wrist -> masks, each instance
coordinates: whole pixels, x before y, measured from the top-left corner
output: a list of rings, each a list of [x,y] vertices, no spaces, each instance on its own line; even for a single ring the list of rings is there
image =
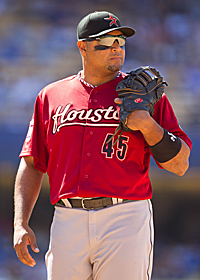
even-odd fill
[[[141,132],[149,128],[149,123],[151,120],[152,119],[148,111],[142,110],[135,110],[127,117],[126,124],[130,129],[135,130],[140,130]]]
[[[181,148],[182,144],[180,139],[176,136],[166,130],[164,130],[164,134],[161,140],[156,144],[152,146],[149,146],[152,153],[155,159],[160,163],[164,163],[174,158],[179,152]]]
[[[15,220],[14,223],[14,228],[20,227],[24,227],[28,226],[28,222],[24,220],[20,219],[19,220]]]

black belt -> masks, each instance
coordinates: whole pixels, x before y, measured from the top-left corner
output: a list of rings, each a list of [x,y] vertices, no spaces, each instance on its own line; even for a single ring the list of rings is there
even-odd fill
[[[69,203],[70,203],[72,208],[82,208],[88,210],[97,209],[101,209],[110,206],[115,205],[112,198],[103,197],[100,197],[96,198],[90,198],[76,199],[72,199],[68,198]],[[55,204],[58,206],[64,206],[66,207],[63,201],[61,200],[60,200]],[[124,199],[120,202],[130,202],[134,200],[132,200]]]

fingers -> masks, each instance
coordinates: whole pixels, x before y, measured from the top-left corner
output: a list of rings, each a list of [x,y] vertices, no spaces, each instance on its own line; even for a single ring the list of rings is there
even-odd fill
[[[28,245],[30,245],[32,250],[36,253],[40,252],[39,251],[39,249],[36,243],[35,235],[29,227],[27,228],[19,227],[21,228],[16,229],[14,235],[14,248],[16,252],[17,256],[21,262],[27,265],[32,267],[36,265],[36,261],[33,259],[28,250]]]
[[[15,250],[18,258],[21,262],[29,266],[34,267],[36,264],[36,262],[29,253],[27,247],[28,246],[22,246],[19,245],[15,246]]]
[[[122,104],[122,99],[120,98],[115,98],[114,101],[116,104]]]
[[[31,242],[30,246],[31,244],[31,248],[35,253],[39,253],[40,251],[36,243],[32,244]]]

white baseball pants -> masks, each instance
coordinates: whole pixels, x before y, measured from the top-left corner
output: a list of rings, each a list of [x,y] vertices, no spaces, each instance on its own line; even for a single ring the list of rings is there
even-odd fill
[[[154,237],[152,207],[150,200],[144,200],[119,204],[99,210],[92,210],[88,211],[83,209],[68,208],[56,206],[51,230],[49,250],[46,254],[47,280],[142,280],[151,280],[153,256],[153,241]]]

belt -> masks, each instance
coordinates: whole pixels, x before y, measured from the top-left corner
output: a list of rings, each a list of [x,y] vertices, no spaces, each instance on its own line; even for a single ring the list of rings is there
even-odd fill
[[[114,198],[103,197],[99,197],[97,198],[90,198],[76,199],[72,199],[68,198],[68,200],[72,208],[82,208],[86,210],[99,209],[101,209],[110,206],[120,203],[129,202],[133,201],[134,200],[122,199],[117,199],[116,197],[116,203],[113,203]],[[56,204],[56,206],[62,206],[67,207],[63,201],[61,200],[59,200]]]

